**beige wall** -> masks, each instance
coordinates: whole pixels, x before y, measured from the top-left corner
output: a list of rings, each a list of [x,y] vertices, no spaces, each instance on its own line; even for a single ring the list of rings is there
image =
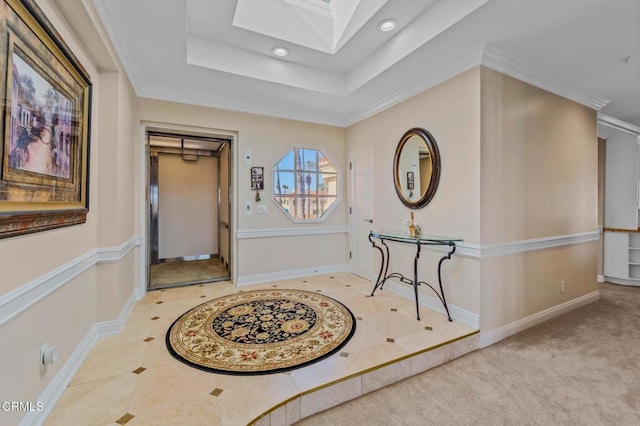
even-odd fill
[[[487,68],[482,67],[481,75],[482,97],[481,204],[481,241],[484,245],[591,232],[597,230],[598,152],[595,111]],[[585,243],[482,260],[481,275],[482,281],[480,331],[490,331],[575,298],[596,291],[597,259],[597,243]],[[560,283],[566,281],[566,293],[560,293]]]
[[[482,213],[482,244],[488,244],[594,231],[597,223],[597,158],[596,111],[487,68],[482,67]]]
[[[134,124],[137,120],[133,92],[123,73],[100,71],[91,57],[93,46],[85,46],[86,40],[80,40],[51,0],[39,0],[38,4],[88,72],[93,84],[92,120],[90,162],[89,211],[86,224],[0,240],[0,297],[6,297],[27,290],[30,283],[52,283],[46,279],[62,271],[69,272],[68,265],[80,265],[81,260],[88,258],[95,262],[99,249],[114,249],[135,237],[134,193],[136,188],[132,185],[134,148]],[[58,288],[40,299],[10,321],[0,325],[0,342],[11,342],[10,349],[3,352],[3,362],[0,368],[0,400],[5,401],[38,401],[46,387],[69,359],[96,322],[115,320],[133,294],[138,266],[137,249],[133,249],[122,259],[106,264],[89,264],[87,270],[72,278],[63,280]],[[59,361],[41,371],[39,359],[40,347],[47,342],[58,349]],[[25,413],[3,413],[2,422],[15,425]],[[30,300],[37,291],[27,291],[24,297]],[[95,18],[95,10],[88,13]]]
[[[478,244],[480,236],[480,68],[476,67],[355,125],[347,128],[348,151],[357,151],[373,145],[376,171],[372,185],[375,189],[374,214],[374,225],[376,229],[402,229],[404,220],[409,219],[410,210],[401,203],[394,189],[392,168],[396,147],[404,133],[412,127],[421,127],[426,129],[434,136],[442,158],[441,178],[437,192],[429,205],[416,211],[415,220],[421,225],[423,233],[462,238],[465,243]],[[478,315],[480,285],[478,260],[457,256],[444,270],[447,296],[450,303]],[[435,273],[437,261],[442,254],[429,251],[421,257],[419,274],[430,282],[438,282]],[[407,251],[400,247],[393,248],[403,255],[394,256],[394,269],[407,275],[412,274],[414,252]],[[428,295],[430,290],[422,288]]]
[[[141,122],[150,122],[157,126],[178,124],[204,130],[220,130],[237,133],[237,146],[233,147],[240,159],[237,165],[237,193],[238,217],[231,219],[236,221],[238,230],[287,229],[307,227],[345,226],[347,222],[346,203],[342,201],[325,222],[313,224],[293,224],[271,199],[273,188],[272,166],[295,144],[323,148],[341,171],[340,193],[345,194],[346,130],[342,128],[237,112],[141,98],[138,103]],[[245,239],[238,240],[238,277],[281,271],[327,266],[347,263],[346,234],[333,235],[329,243],[325,244],[324,236],[317,236]],[[268,214],[258,215],[254,192],[250,188],[250,166],[263,166],[265,171],[265,189],[260,195],[268,210]],[[245,216],[243,211],[245,200],[252,200],[253,216]],[[252,165],[245,164],[244,155],[246,150],[251,150]],[[283,254],[291,251],[305,255],[296,255],[297,263],[292,263],[290,257]],[[142,149],[141,141],[138,149]]]
[[[98,302],[96,287],[97,273],[96,268],[92,268],[69,282],[46,299],[12,321],[0,328],[0,340],[3,344],[0,391],[0,401],[38,401],[43,390],[60,370],[96,321],[96,306]],[[59,363],[47,366],[42,372],[38,360],[40,348],[46,341],[58,349]],[[25,413],[13,412],[2,412],[1,423],[8,425],[17,425]]]

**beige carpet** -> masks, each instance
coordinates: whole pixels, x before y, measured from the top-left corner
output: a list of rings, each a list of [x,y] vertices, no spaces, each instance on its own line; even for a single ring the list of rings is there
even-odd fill
[[[162,263],[150,266],[150,289],[161,288],[179,285],[194,284],[228,279],[230,275],[228,270],[218,257],[213,259],[179,262],[174,262]]]
[[[400,382],[301,421],[299,425],[564,425],[640,425],[640,288],[605,284],[601,286],[601,300],[559,317],[484,349],[472,353],[442,366]]]

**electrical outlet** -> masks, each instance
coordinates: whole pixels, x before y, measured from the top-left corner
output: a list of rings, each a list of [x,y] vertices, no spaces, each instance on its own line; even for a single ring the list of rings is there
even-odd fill
[[[560,282],[560,292],[563,293],[565,292],[565,281],[563,280],[561,281]]]
[[[245,216],[252,216],[252,200],[245,200]]]
[[[258,204],[258,208],[257,213],[260,214],[266,214],[268,213],[267,206],[264,204]]]

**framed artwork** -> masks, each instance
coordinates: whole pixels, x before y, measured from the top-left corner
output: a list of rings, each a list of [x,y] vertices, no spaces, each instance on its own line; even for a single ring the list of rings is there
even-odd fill
[[[84,223],[88,212],[88,185],[89,137],[92,84],[87,73],[33,0],[0,0],[0,93],[3,101],[0,131],[2,135],[0,173],[0,238],[4,238],[66,226]]]
[[[264,189],[264,174],[263,167],[251,167],[251,189],[259,191]]]

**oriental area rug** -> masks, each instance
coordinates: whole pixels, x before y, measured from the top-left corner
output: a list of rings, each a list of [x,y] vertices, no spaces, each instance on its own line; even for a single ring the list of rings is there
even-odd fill
[[[178,318],[169,329],[166,335],[167,348],[175,358],[193,367],[210,372],[238,375],[253,375],[277,373],[303,367],[334,354],[348,342],[355,332],[355,318],[349,309],[339,302],[329,297],[312,292],[300,290],[271,289],[242,292],[214,299],[193,308]]]

